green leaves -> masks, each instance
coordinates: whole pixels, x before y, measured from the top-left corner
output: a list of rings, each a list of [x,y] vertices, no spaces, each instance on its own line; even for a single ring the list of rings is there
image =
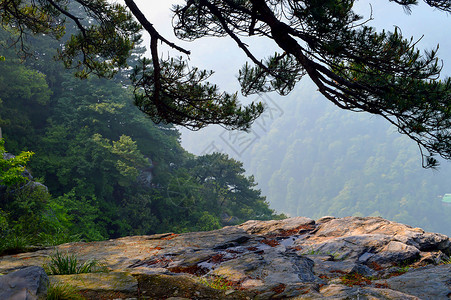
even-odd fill
[[[133,89],[110,80],[91,77],[83,81],[78,80],[52,62],[53,51],[58,45],[47,38],[34,38],[37,57],[18,66],[13,59],[0,66],[6,72],[0,72],[0,95],[3,101],[0,115],[3,132],[16,153],[21,149],[33,149],[37,153],[31,167],[35,176],[41,176],[55,198],[34,197],[25,195],[5,210],[8,214],[7,224],[15,232],[22,230],[40,238],[40,242],[52,244],[73,239],[98,240],[133,234],[151,234],[156,232],[206,230],[219,228],[222,224],[221,213],[227,211],[234,221],[257,217],[270,219],[273,215],[265,200],[253,187],[255,183],[241,174],[245,171],[236,162],[232,163],[226,158],[217,159],[191,170],[188,166],[195,160],[193,155],[186,152],[180,145],[180,133],[170,124],[155,124],[133,105]],[[222,93],[218,87],[208,82],[212,72],[191,68],[181,58],[161,62],[160,92],[155,94],[153,61],[141,61],[135,73],[136,82],[140,84],[136,89],[136,100],[140,108],[151,114],[153,120],[167,122],[169,117],[181,124],[188,124],[194,129],[225,120],[228,127],[246,129],[263,109],[262,104],[240,105],[236,94]],[[199,181],[194,172],[216,173],[215,164],[227,168],[227,179],[216,185],[211,180]],[[26,228],[25,218],[18,221],[17,213],[27,208],[25,216],[36,221],[40,228]],[[101,0],[82,1],[102,15]],[[74,49],[75,60],[70,67],[76,67],[77,59],[83,60]],[[87,41],[74,37],[74,46]],[[283,73],[282,63],[273,67]],[[234,185],[234,193],[227,185],[227,181]],[[36,82],[29,84],[27,78]],[[87,22],[91,16],[84,16]]]
[[[450,90],[446,83],[439,93],[434,86],[441,69],[435,50],[423,55],[417,50],[415,41],[403,39],[398,28],[392,33],[377,33],[353,11],[354,0],[302,0],[265,1],[261,0],[237,1],[202,0],[190,1],[174,6],[174,32],[179,39],[192,40],[207,36],[230,36],[254,65],[246,63],[238,75],[243,95],[274,91],[286,96],[307,73],[325,97],[343,109],[367,112],[381,116],[415,141],[430,156],[437,154],[447,159],[451,158],[449,143],[451,136],[443,111],[436,105],[426,109],[416,98],[417,90],[416,85],[420,85],[426,99],[448,106]],[[143,59],[132,75],[136,105],[156,123],[174,124],[197,130],[211,124],[218,124],[228,129],[248,130],[263,110],[262,103],[252,103],[245,107],[239,103],[237,93],[221,92],[217,86],[207,81],[213,72],[190,67],[180,58],[159,59],[158,45],[162,43],[188,56],[189,51],[164,38],[147,19],[133,0],[126,0],[124,5],[110,3],[105,0],[96,0],[67,2],[62,0],[44,1],[20,1],[0,1],[0,16],[4,25],[16,35],[24,58],[31,53],[23,41],[26,30],[36,34],[50,35],[58,39],[63,37],[66,26],[70,34],[57,54],[67,68],[76,69],[76,77],[87,78],[91,73],[101,77],[112,78],[120,68],[126,68],[132,50],[140,40],[142,27],[151,35],[151,60]],[[242,36],[256,36],[272,40],[280,49],[277,53],[264,60],[255,56]],[[443,0],[426,1],[428,5],[447,12],[451,11],[451,2]],[[393,0],[409,11],[417,0]],[[440,115],[440,120],[417,126],[433,113]],[[104,107],[94,107],[99,113]]]
[[[89,260],[81,263],[74,253],[70,254],[68,253],[64,254],[58,251],[57,250],[54,254],[50,255],[48,263],[44,265],[44,269],[48,275],[66,275],[77,274],[90,273],[103,272],[107,271],[107,268],[103,266],[99,261],[95,260]]]
[[[451,159],[451,132],[448,120],[444,119],[444,109],[450,106],[450,90],[446,81],[439,93],[436,85],[441,69],[435,50],[423,54],[416,49],[417,41],[403,38],[398,28],[393,32],[378,32],[353,11],[354,0],[263,1],[259,0],[243,1],[187,1],[182,5],[175,6],[174,31],[180,39],[192,40],[207,36],[230,36],[255,66],[246,63],[240,71],[238,77],[243,95],[274,91],[284,96],[292,91],[295,84],[307,73],[322,94],[333,103],[343,109],[380,115],[416,142],[425,154],[425,158],[437,154],[447,159]],[[278,53],[262,61],[251,52],[253,39],[243,39],[246,35],[256,35],[273,41],[280,48]],[[450,9],[450,1],[425,1],[431,6],[446,11]],[[418,1],[396,1],[407,9]],[[420,101],[420,95],[428,100]],[[436,104],[426,107],[430,101]],[[440,118],[430,117],[435,114]]]
[[[78,69],[75,74],[79,77],[84,78],[91,73],[104,77],[112,77],[120,67],[125,67],[127,59],[136,42],[140,39],[140,25],[134,21],[132,17],[122,5],[110,3],[104,0],[77,1],[78,5],[82,5],[87,13],[87,18],[77,16],[80,14],[69,9],[75,7],[79,8],[76,4],[68,5],[67,1],[58,0],[50,1],[29,1],[0,1],[0,17],[5,28],[15,33],[19,36],[20,49],[24,56],[29,56],[30,52],[23,41],[23,37],[29,30],[34,34],[41,34],[50,35],[58,39],[62,38],[66,30],[66,23],[74,23],[79,32],[73,35],[69,39],[58,52],[58,58],[62,60],[66,67]]]
[[[92,138],[95,143],[104,149],[104,161],[114,165],[116,169],[122,177],[117,178],[120,185],[125,186],[129,185],[136,181],[136,179],[139,174],[139,169],[147,165],[147,161],[137,148],[137,144],[128,136],[122,135],[118,141],[112,141],[112,146],[109,140],[104,138],[99,134],[95,133]]]
[[[0,97],[5,100],[7,99],[11,102],[13,98],[23,103],[36,104],[43,105],[49,102],[52,93],[49,89],[46,80],[46,76],[40,72],[28,68],[20,64],[20,61],[11,59],[0,65]]]
[[[296,84],[305,74],[303,68],[295,58],[291,55],[274,53],[275,54],[264,61],[261,66],[257,65],[252,68],[247,62],[239,72],[238,80],[242,88],[241,91],[245,96],[252,94],[275,91],[282,95],[287,95],[292,91]]]
[[[244,107],[240,106],[236,94],[229,94],[225,92],[220,92],[218,87],[206,81],[214,72],[189,67],[181,58],[176,59],[172,58],[165,61],[160,61],[159,65],[161,69],[156,75],[154,71],[152,61],[143,58],[140,65],[135,68],[131,78],[135,89],[135,103],[139,109],[151,117],[154,122],[158,123],[162,122],[185,126],[194,130],[200,129],[210,124],[220,124],[229,129],[249,129],[251,124],[263,111],[263,105],[259,103],[253,103]],[[157,93],[155,85],[158,81],[159,87]]]
[[[255,189],[256,184],[253,177],[245,177],[242,163],[230,158],[226,154],[214,153],[208,155],[204,155],[187,162],[187,166],[196,182],[201,186],[202,195],[207,203],[205,207],[210,211],[218,216],[224,213],[237,218],[241,221],[245,221],[251,219],[272,219],[276,216],[273,210],[269,209],[265,197],[261,196],[260,190]]]
[[[20,154],[14,157],[7,159],[4,158],[4,154],[6,153],[4,145],[5,141],[2,138],[0,141],[0,185],[4,185],[8,187],[13,187],[24,183],[28,181],[28,179],[22,175],[25,169],[27,163],[33,155],[35,153],[29,151],[20,153]]]

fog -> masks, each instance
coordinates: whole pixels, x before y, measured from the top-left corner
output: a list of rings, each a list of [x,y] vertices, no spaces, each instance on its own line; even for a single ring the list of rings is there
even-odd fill
[[[440,171],[421,169],[421,156],[415,143],[399,134],[384,121],[368,114],[359,114],[342,111],[325,100],[308,78],[303,78],[290,96],[282,97],[274,93],[241,99],[243,103],[256,100],[265,102],[269,110],[254,124],[250,133],[228,132],[218,126],[211,126],[196,133],[182,128],[182,145],[189,151],[197,155],[223,152],[242,162],[249,175],[253,175],[273,208],[292,216],[299,215],[317,218],[327,214],[337,216],[379,216],[450,235],[449,207],[442,206],[441,200],[442,194],[451,193],[451,163],[442,161]],[[431,50],[440,45],[438,56],[443,59],[442,77],[451,74],[451,42],[448,31],[451,26],[451,16],[422,4],[414,7],[409,15],[401,6],[385,1],[356,1],[356,9],[374,28],[393,31],[397,26],[404,36],[418,40],[419,49]],[[246,57],[229,38],[207,38],[192,42],[176,42],[193,52],[189,57],[191,65],[216,70],[212,80],[227,91],[239,90],[236,75],[240,67],[246,61]],[[177,41],[171,30],[170,1],[158,4],[143,0],[137,2],[161,34],[172,41]],[[245,38],[246,42],[259,58],[263,58],[278,49],[273,42],[256,38]],[[163,46],[160,51],[163,56],[179,54]]]

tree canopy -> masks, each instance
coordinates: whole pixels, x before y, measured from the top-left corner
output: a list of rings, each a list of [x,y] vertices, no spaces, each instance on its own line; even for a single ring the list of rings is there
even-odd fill
[[[111,80],[92,76],[80,81],[60,63],[53,60],[60,42],[48,36],[37,36],[28,38],[26,46],[33,50],[35,56],[20,63],[14,49],[3,49],[5,60],[0,63],[0,124],[4,140],[0,139],[0,255],[16,247],[18,239],[29,245],[50,245],[83,239],[89,241],[129,235],[210,230],[252,219],[271,219],[285,217],[275,213],[257,188],[253,178],[246,175],[241,163],[221,154],[193,155],[184,150],[180,143],[180,134],[174,126],[154,123],[136,108],[133,102],[133,88],[124,77],[129,70],[119,73]],[[0,29],[0,46],[12,36]],[[130,65],[136,64],[139,49],[128,60]],[[68,35],[76,28],[67,26]],[[5,152],[16,154],[14,158]]]
[[[434,50],[422,54],[416,47],[417,41],[403,37],[400,30],[378,32],[353,10],[354,0],[188,0],[174,7],[173,29],[177,37],[183,40],[193,40],[208,36],[232,38],[249,59],[240,70],[238,78],[243,95],[274,91],[284,95],[289,93],[303,76],[308,75],[326,98],[342,109],[367,112],[383,117],[419,145],[426,167],[436,166],[437,162],[432,156],[437,155],[451,160],[451,82],[449,78],[439,80],[441,65]],[[2,26],[15,32],[23,54],[29,53],[22,41],[28,32],[41,33],[59,38],[63,37],[65,25],[71,22],[77,30],[60,49],[58,56],[67,67],[77,69],[77,76],[84,77],[91,73],[109,78],[120,68],[126,67],[127,58],[139,39],[142,28],[150,34],[151,59],[142,59],[132,74],[136,106],[155,121],[182,125],[192,129],[199,129],[209,124],[219,124],[229,129],[248,129],[264,108],[261,103],[252,103],[247,106],[240,106],[237,93],[221,92],[217,86],[207,81],[213,72],[190,67],[185,59],[176,57],[164,59],[159,56],[158,47],[161,42],[179,51],[183,56],[191,52],[168,40],[158,32],[133,0],[126,0],[124,5],[101,0],[20,0],[14,1],[0,0],[0,15]],[[264,59],[256,57],[247,43],[243,40],[243,36],[257,36],[272,40],[279,49]],[[444,12],[451,12],[451,0],[424,0],[428,5]],[[390,0],[410,10],[417,0]],[[77,12],[70,4],[77,4],[90,18],[77,17]]]

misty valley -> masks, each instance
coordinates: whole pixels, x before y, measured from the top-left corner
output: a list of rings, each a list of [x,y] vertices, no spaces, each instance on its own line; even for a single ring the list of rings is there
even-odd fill
[[[448,299],[451,294],[451,126],[451,79],[446,76],[438,46],[420,53],[422,38],[405,38],[399,26],[384,31],[374,24],[372,4],[367,17],[359,14],[364,4],[337,0],[314,1],[214,0],[179,1],[171,7],[171,18],[158,12],[170,4],[164,2],[88,0],[21,0],[0,2],[0,299],[320,299],[428,299]],[[449,0],[425,1],[424,6],[449,16],[451,4]],[[410,17],[417,0],[388,1]],[[228,82],[217,81],[240,59],[243,64]],[[224,91],[215,82],[236,87],[237,92]],[[233,50],[218,40],[221,36],[233,44]],[[170,22],[170,35],[160,23]],[[214,70],[202,69],[213,61]],[[387,7],[374,10],[376,16]],[[201,44],[189,44],[202,38]]]

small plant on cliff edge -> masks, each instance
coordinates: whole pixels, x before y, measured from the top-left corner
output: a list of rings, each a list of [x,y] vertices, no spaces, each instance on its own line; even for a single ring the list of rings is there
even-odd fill
[[[221,276],[209,276],[207,277],[203,277],[199,278],[199,282],[206,286],[219,290],[227,290],[233,288],[233,283],[230,281]]]
[[[349,286],[354,286],[358,285],[359,286],[363,286],[371,284],[371,282],[370,278],[358,273],[350,273],[352,274],[347,274],[341,277],[340,278],[343,284]]]
[[[78,293],[76,289],[72,286],[68,284],[64,284],[58,283],[60,284],[49,284],[47,288],[47,295],[46,300],[84,300],[85,298],[79,294]]]
[[[107,268],[100,263],[99,261],[95,260],[89,260],[81,264],[77,257],[73,254],[63,254],[58,251],[50,256],[50,262],[44,265],[44,269],[48,275],[63,275],[76,274],[87,273],[106,272]]]
[[[410,267],[411,266],[404,266],[400,267],[397,271],[397,273],[403,274],[409,271]]]
[[[26,252],[32,249],[31,244],[31,238],[27,235],[18,234],[13,231],[3,235],[0,234],[0,255],[4,255],[15,254],[19,253]]]
[[[324,252],[318,249],[314,249],[313,247],[306,248],[308,249],[303,250],[301,254],[304,255],[325,255],[332,256],[334,260],[341,260],[339,259],[342,255],[342,253],[334,251],[324,251]],[[342,257],[341,259],[343,259]]]

